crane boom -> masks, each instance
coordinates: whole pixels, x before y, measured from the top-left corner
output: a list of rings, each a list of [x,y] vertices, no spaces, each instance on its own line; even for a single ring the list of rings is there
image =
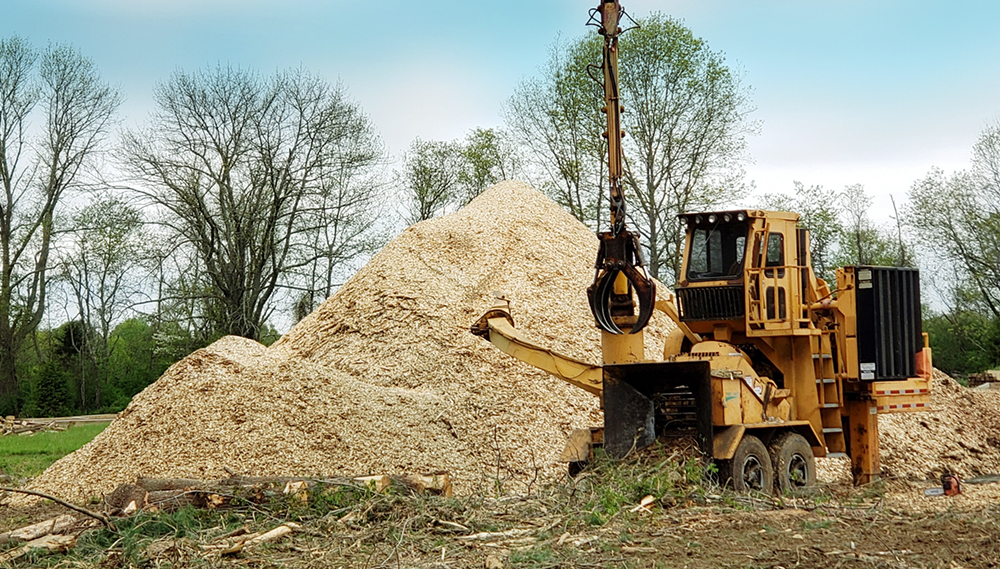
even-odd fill
[[[638,237],[627,229],[625,199],[623,188],[623,167],[621,109],[618,75],[618,38],[622,30],[619,26],[621,18],[625,13],[618,0],[601,0],[601,4],[591,12],[591,22],[598,27],[598,32],[603,38],[602,70],[605,101],[602,110],[607,116],[607,130],[604,134],[607,141],[610,202],[610,231],[598,233],[600,242],[594,282],[587,290],[590,307],[599,328],[612,334],[623,334],[622,325],[629,327],[629,334],[635,334],[642,330],[648,322],[654,308],[655,286],[643,265]],[[636,315],[633,293],[638,301],[639,309]]]

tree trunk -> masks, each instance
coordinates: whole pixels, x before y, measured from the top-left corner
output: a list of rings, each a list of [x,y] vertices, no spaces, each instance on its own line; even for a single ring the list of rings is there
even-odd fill
[[[16,370],[16,358],[19,348],[14,338],[9,334],[0,334],[0,408],[5,415],[14,413],[17,405],[17,398],[19,391],[19,380]]]

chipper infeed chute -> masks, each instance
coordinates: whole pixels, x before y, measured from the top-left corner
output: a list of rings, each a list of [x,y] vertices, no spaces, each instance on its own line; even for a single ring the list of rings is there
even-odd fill
[[[707,456],[711,456],[712,424],[710,366],[708,361],[679,362],[636,363],[604,366],[603,401],[605,418],[604,439],[604,451],[613,458],[622,458],[632,450],[650,445],[659,437],[692,436]]]

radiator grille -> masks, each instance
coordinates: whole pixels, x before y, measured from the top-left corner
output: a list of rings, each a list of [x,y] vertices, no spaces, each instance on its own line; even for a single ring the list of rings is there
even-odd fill
[[[744,318],[745,310],[744,288],[740,286],[724,286],[718,287],[681,288],[677,290],[680,308],[681,320],[686,321],[719,320],[739,320]]]
[[[888,267],[858,266],[854,268],[857,281],[857,333],[859,373],[862,380],[899,380],[914,376],[916,372],[916,353],[922,349],[922,336],[919,274],[916,269]]]

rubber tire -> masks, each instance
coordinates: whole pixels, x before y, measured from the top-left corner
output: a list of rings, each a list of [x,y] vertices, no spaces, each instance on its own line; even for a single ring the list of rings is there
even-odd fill
[[[814,455],[810,445],[805,438],[797,433],[786,431],[775,436],[769,447],[769,452],[774,474],[775,487],[779,494],[794,493],[813,486],[816,481],[816,469]]]
[[[723,462],[720,469],[724,480],[731,484],[734,490],[741,493],[754,491],[763,492],[770,494],[773,490],[774,480],[771,459],[765,446],[755,435],[745,435],[739,444],[732,459]]]

